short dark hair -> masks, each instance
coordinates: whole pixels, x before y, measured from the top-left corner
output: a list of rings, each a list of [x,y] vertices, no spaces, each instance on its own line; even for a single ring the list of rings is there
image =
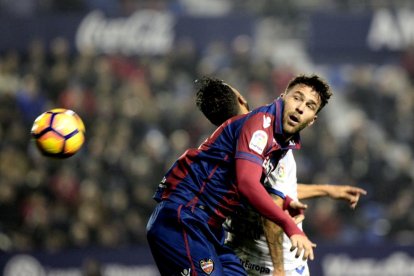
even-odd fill
[[[205,76],[195,81],[196,87],[196,105],[212,124],[218,126],[228,119],[239,114],[239,110],[238,99],[232,88],[221,80],[211,77]]]
[[[328,102],[328,101],[333,94],[327,82],[320,77],[316,75],[309,75],[311,76],[303,75],[298,75],[290,81],[286,89],[286,93],[293,87],[298,84],[303,84],[310,87],[319,94],[321,100],[321,104],[317,112],[319,112]]]

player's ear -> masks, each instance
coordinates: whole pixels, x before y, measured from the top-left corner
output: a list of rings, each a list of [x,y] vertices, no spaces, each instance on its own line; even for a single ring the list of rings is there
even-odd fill
[[[313,119],[306,125],[309,126],[313,125],[313,124],[316,120],[318,116],[316,114]]]
[[[282,98],[286,95],[285,94],[284,92],[280,94],[281,99]]]
[[[246,99],[241,95],[239,95],[238,98],[239,103],[242,105],[246,105],[247,103]]]
[[[248,103],[245,98],[241,95],[238,95],[239,110],[240,114],[244,114],[249,112],[250,110]]]

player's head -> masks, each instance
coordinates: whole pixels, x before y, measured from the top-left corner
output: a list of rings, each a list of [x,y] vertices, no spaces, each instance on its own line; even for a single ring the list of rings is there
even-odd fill
[[[313,124],[317,117],[318,112],[327,104],[329,99],[332,95],[329,85],[317,75],[305,76],[307,75],[299,75],[290,81],[285,91],[281,96],[284,101],[283,126],[284,133],[289,134],[293,134],[298,132],[304,128]]]
[[[247,113],[250,110],[247,102],[241,94],[234,88],[220,80],[215,78],[205,76],[196,81],[197,90],[196,95],[196,104],[197,106],[207,118],[210,122],[217,126],[221,124],[228,119],[234,116]]]

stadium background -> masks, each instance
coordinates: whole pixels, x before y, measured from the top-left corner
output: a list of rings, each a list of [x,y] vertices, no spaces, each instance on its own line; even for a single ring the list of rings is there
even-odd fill
[[[376,1],[330,0],[295,1],[213,0],[206,1],[184,0],[104,0],[5,0],[0,2],[0,194],[0,271],[5,275],[157,275],[145,241],[145,223],[154,205],[151,195],[166,169],[188,147],[197,145],[214,129],[195,108],[193,80],[206,74],[222,78],[246,95],[252,107],[267,103],[280,94],[290,78],[298,73],[319,73],[332,84],[335,95],[314,126],[302,132],[303,150],[296,153],[299,182],[359,185],[369,192],[362,198],[356,210],[350,210],[346,203],[325,199],[309,200],[310,207],[306,214],[305,231],[318,244],[315,261],[310,263],[312,275],[414,275],[413,155],[414,113],[414,5],[412,1]],[[81,152],[67,160],[50,160],[39,155],[30,139],[30,128],[35,116],[52,107],[66,107],[74,110],[85,120],[88,138]]]

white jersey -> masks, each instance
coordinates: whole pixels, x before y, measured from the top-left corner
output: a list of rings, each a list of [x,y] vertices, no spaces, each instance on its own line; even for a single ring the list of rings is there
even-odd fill
[[[298,201],[297,186],[297,174],[296,163],[293,154],[292,150],[289,150],[285,156],[281,159],[276,169],[269,175],[265,181],[265,185],[270,186],[275,190],[289,196],[294,200]],[[307,261],[302,260],[302,257],[298,258],[295,257],[296,252],[290,252],[291,244],[289,237],[284,233],[283,248],[284,264],[285,270],[292,270],[296,268],[304,265]],[[297,226],[302,230],[302,222]]]
[[[232,247],[240,258],[249,275],[271,275],[273,270],[273,266],[262,224],[262,219],[258,213],[246,206],[246,210],[226,223],[226,227],[229,232],[227,244]],[[267,177],[263,180],[264,185],[269,192],[280,196],[289,195],[292,199],[297,200],[297,188],[296,165],[292,150],[289,150],[283,158],[282,157],[273,171],[271,163],[265,164],[267,173]],[[295,271],[295,269],[305,267],[307,270],[307,263],[301,257],[296,259],[295,252],[290,252],[291,244],[290,239],[284,234],[283,248],[284,267],[285,271]],[[301,223],[298,227],[302,228]]]

